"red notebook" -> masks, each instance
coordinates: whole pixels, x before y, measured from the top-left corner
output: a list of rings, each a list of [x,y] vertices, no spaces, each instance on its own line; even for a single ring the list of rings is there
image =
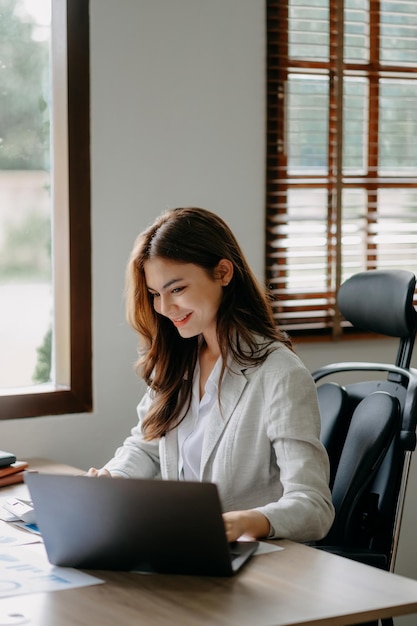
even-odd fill
[[[16,461],[16,462],[8,466],[0,468],[0,487],[18,483],[23,481],[24,471],[29,468],[29,464],[25,461]]]

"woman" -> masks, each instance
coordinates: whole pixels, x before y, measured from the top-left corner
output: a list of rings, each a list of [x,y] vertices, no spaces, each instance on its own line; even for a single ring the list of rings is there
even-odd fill
[[[328,458],[319,440],[320,421],[315,386],[309,373],[294,353],[289,338],[276,327],[269,301],[257,282],[234,236],[223,220],[213,213],[197,208],[178,208],[166,212],[136,240],[127,268],[127,319],[140,336],[140,357],[137,367],[149,388],[138,406],[139,423],[101,471],[91,467],[87,475],[208,481],[217,483],[223,507],[227,538],[230,542],[245,534],[255,538],[287,538],[297,541],[319,540],[327,534],[334,515],[328,483]]]

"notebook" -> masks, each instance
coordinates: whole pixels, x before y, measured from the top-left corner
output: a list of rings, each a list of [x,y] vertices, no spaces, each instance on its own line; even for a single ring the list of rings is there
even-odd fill
[[[237,572],[256,550],[257,542],[240,541],[229,544],[226,538],[217,486],[212,483],[116,478],[26,473],[25,478],[34,507],[36,520],[44,542],[49,561],[55,565],[85,569],[117,570],[216,576],[230,576]]]

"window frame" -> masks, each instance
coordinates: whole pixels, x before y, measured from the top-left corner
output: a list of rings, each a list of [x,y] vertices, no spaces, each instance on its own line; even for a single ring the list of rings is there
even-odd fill
[[[57,385],[52,388],[40,386],[23,390],[17,388],[14,394],[0,396],[0,419],[11,419],[86,412],[92,411],[92,375],[91,280],[91,233],[90,202],[91,192],[90,169],[90,86],[89,63],[89,0],[54,0],[54,10],[66,11],[67,34],[56,31],[57,36],[67,41],[67,94],[68,136],[68,196],[69,230],[70,370],[70,382],[68,386]],[[54,254],[60,254],[58,248]],[[60,23],[57,28],[62,28]]]

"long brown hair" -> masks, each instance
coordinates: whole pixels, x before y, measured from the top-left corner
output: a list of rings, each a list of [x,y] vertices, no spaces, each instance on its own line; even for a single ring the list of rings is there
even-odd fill
[[[145,438],[149,440],[162,436],[178,424],[183,408],[190,404],[194,368],[197,362],[199,337],[182,338],[170,320],[156,312],[145,281],[144,261],[158,257],[198,265],[214,279],[214,269],[222,258],[233,262],[234,270],[232,281],[223,290],[222,300],[217,315],[217,337],[223,362],[222,379],[229,354],[240,364],[247,366],[256,365],[266,358],[271,341],[280,341],[291,348],[291,340],[275,325],[269,300],[250,268],[236,239],[230,229],[220,217],[199,207],[170,209],[155,220],[153,225],[140,234],[135,243],[128,263],[126,275],[126,308],[127,320],[140,336],[140,357],[136,364],[136,370],[154,392],[154,402],[142,425]]]

